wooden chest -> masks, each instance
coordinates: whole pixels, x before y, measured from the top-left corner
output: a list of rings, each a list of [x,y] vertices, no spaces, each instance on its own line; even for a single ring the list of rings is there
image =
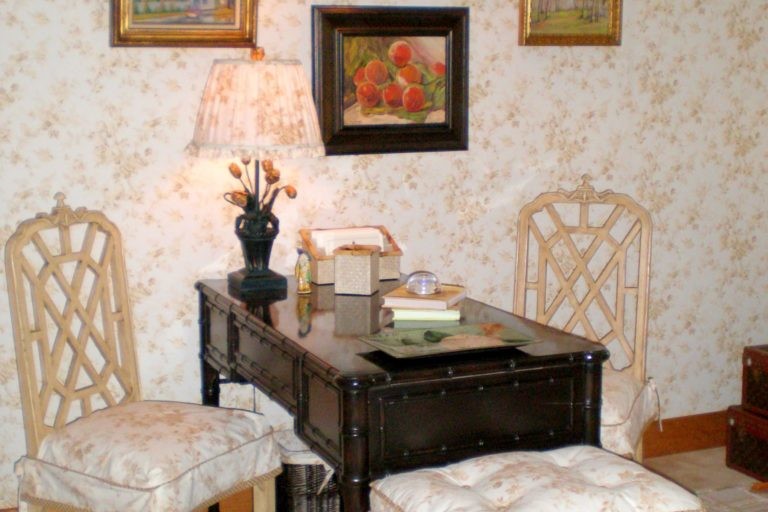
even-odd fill
[[[730,406],[727,412],[727,433],[726,462],[727,466],[763,481],[768,480],[768,418],[755,414],[750,413],[741,406]]]
[[[745,409],[753,413],[761,415],[768,418],[768,345],[760,345],[745,348],[743,354],[742,405]]]

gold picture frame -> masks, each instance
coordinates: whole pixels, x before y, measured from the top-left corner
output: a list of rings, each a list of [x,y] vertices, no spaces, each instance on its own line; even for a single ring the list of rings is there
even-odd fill
[[[553,0],[520,0],[520,45],[544,45],[567,46],[590,45],[621,45],[621,16],[622,0],[574,0],[564,3]]]
[[[171,2],[164,0],[111,0],[111,46],[168,46],[191,47],[253,47],[256,40],[256,10],[257,0],[175,0]]]

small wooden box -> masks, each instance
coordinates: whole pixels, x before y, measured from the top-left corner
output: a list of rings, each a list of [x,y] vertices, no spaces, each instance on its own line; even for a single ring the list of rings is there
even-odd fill
[[[342,232],[347,231],[350,235],[346,237],[342,236],[338,239],[338,246],[354,243],[362,244],[368,242],[355,238],[355,230],[362,228],[373,228],[379,231],[382,244],[379,256],[379,280],[385,280],[400,279],[400,259],[403,253],[394,239],[384,226],[359,226],[361,227],[324,229],[300,229],[299,233],[303,249],[310,255],[310,262],[313,284],[331,284],[335,283],[334,274],[334,258],[332,250],[324,250],[314,244],[313,237],[313,232],[332,231]]]
[[[740,406],[730,406],[727,412],[727,429],[726,462],[727,466],[763,481],[768,480],[768,418],[750,412]]]
[[[334,251],[334,281],[335,294],[364,295],[369,296],[377,292],[379,288],[379,266],[380,250],[379,246],[363,245],[343,245]]]
[[[753,413],[761,415],[768,418],[768,345],[758,345],[756,346],[746,347],[743,352],[742,397],[742,406],[747,410]]]

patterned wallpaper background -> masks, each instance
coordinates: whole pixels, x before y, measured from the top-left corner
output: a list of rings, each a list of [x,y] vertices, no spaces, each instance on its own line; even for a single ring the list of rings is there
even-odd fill
[[[276,205],[283,227],[272,261],[276,270],[291,271],[298,228],[384,223],[405,249],[401,270],[436,269],[444,280],[465,283],[471,295],[506,309],[512,308],[516,213],[542,191],[575,187],[581,173],[591,173],[596,188],[628,193],[652,212],[654,227],[647,368],[660,386],[664,418],[720,410],[740,401],[740,354],[745,345],[764,343],[768,325],[768,81],[768,3],[736,0],[625,0],[621,47],[518,47],[517,0],[399,1],[338,2],[363,5],[470,6],[470,150],[462,152],[352,156],[275,163],[300,192],[297,200]],[[245,49],[110,48],[107,0],[71,2],[0,0],[0,241],[3,245],[20,220],[51,209],[55,191],[65,191],[70,205],[103,210],[123,229],[144,397],[199,401],[196,279],[221,276],[242,264],[231,226],[237,211],[219,197],[233,185],[226,169],[228,162],[194,159],[184,155],[207,72],[214,58],[247,56]],[[4,275],[0,289],[0,507],[16,503],[13,462],[25,451],[7,296]],[[272,58],[299,58],[311,72],[310,0],[259,0],[258,41]]]

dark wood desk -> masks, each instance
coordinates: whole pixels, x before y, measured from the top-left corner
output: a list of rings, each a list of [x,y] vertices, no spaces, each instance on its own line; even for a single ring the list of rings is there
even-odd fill
[[[446,463],[486,453],[511,450],[548,448],[571,444],[599,444],[601,365],[609,354],[602,345],[536,323],[470,299],[462,302],[463,323],[500,322],[542,341],[518,348],[508,347],[417,359],[395,359],[361,342],[357,336],[379,328],[379,293],[371,297],[334,296],[332,285],[314,287],[312,297],[298,297],[289,279],[288,299],[268,304],[246,304],[228,295],[226,280],[199,281],[202,388],[204,404],[218,404],[220,377],[256,385],[294,414],[297,434],[318,453],[336,466],[344,511],[367,511],[369,481],[393,472]]]

